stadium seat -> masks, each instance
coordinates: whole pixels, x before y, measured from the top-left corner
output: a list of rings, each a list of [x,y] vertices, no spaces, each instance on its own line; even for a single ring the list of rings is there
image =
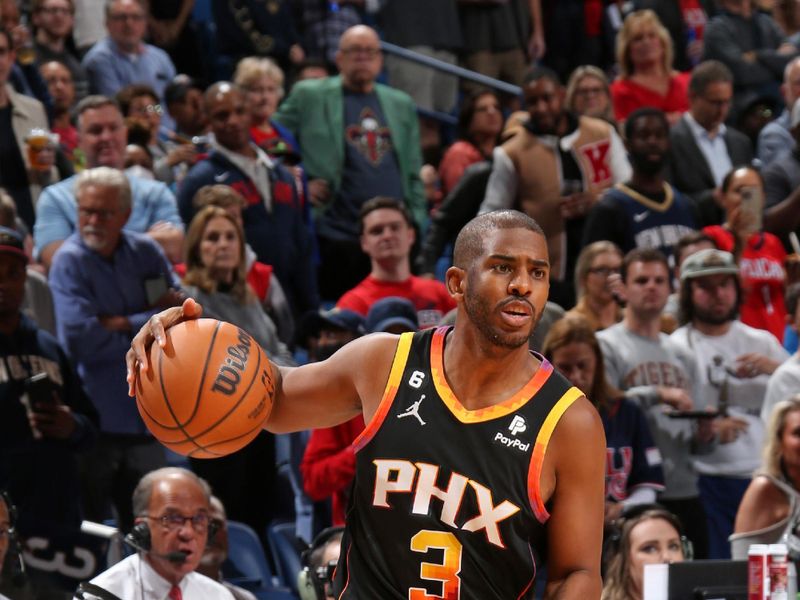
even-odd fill
[[[247,589],[263,600],[271,600],[290,599],[294,597],[286,588],[281,586],[277,577],[273,574],[263,549],[256,533],[248,525],[234,521],[228,521],[228,535],[229,541],[228,558],[223,565],[223,575],[226,581]]]
[[[282,585],[289,588],[293,593],[297,594],[297,575],[302,567],[299,548],[294,523],[285,522],[283,523],[272,523],[267,530],[267,536],[271,552],[276,564],[277,571]]]

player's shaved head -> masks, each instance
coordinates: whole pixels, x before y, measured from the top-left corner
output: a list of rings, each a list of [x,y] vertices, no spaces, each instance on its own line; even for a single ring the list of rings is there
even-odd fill
[[[526,214],[513,210],[502,210],[484,214],[474,218],[462,228],[455,242],[454,255],[454,266],[463,270],[468,270],[476,258],[483,254],[483,241],[491,231],[502,229],[511,229],[522,228],[544,236],[544,232],[538,223]]]

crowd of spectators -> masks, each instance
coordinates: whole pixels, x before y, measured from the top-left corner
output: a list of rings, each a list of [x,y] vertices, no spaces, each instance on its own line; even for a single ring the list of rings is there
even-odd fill
[[[277,364],[323,360],[353,338],[372,331],[398,332],[444,325],[455,304],[437,275],[461,226],[478,213],[513,207],[535,218],[546,234],[551,267],[550,301],[531,344],[587,394],[603,418],[608,441],[606,524],[632,537],[643,517],[668,524],[670,536],[693,532],[696,557],[730,558],[730,543],[777,522],[793,531],[800,455],[783,436],[798,435],[796,404],[783,404],[800,390],[797,362],[800,201],[800,3],[763,0],[435,0],[286,0],[213,2],[197,0],[3,0],[0,4],[0,415],[0,485],[18,504],[17,529],[22,537],[77,527],[82,517],[132,527],[131,493],[142,476],[177,459],[152,440],[125,390],[123,356],[133,334],[150,315],[191,295],[212,315],[248,329]],[[343,521],[354,461],[352,443],[365,426],[360,418],[329,431],[306,432],[293,440],[294,456],[280,456],[274,435],[264,432],[247,448],[223,460],[184,462],[209,482],[233,519],[250,524],[262,537],[271,519],[299,517],[299,505],[317,502],[312,532]],[[523,93],[513,96],[385,54],[380,40],[517,85]],[[607,598],[641,598],[641,585],[623,556],[613,562]],[[52,401],[34,401],[31,379],[45,372]],[[781,454],[780,466],[757,460],[764,446]],[[766,496],[775,506],[769,519],[755,516]],[[42,487],[45,481],[59,496],[58,510]],[[627,538],[618,551],[635,550]],[[781,411],[771,430],[772,409]]]

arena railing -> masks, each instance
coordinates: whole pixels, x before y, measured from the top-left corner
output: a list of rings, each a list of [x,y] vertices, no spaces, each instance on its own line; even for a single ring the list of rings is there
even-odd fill
[[[520,87],[447,62],[418,53],[385,41],[380,41],[381,47],[384,52],[460,78],[465,79],[486,87],[494,89],[502,93],[514,96],[521,96],[522,91]],[[418,108],[418,112],[424,116],[434,118],[449,125],[456,125],[457,118],[450,114]]]

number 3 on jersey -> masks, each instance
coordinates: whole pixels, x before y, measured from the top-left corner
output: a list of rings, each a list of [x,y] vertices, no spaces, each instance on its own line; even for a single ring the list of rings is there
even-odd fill
[[[411,538],[410,547],[413,552],[427,553],[431,549],[443,549],[443,558],[442,563],[434,563],[422,562],[420,566],[420,576],[423,580],[442,582],[442,595],[432,595],[422,588],[410,588],[408,592],[408,600],[458,600],[460,596],[460,578],[462,546],[454,534],[448,532],[425,530],[421,530]]]

